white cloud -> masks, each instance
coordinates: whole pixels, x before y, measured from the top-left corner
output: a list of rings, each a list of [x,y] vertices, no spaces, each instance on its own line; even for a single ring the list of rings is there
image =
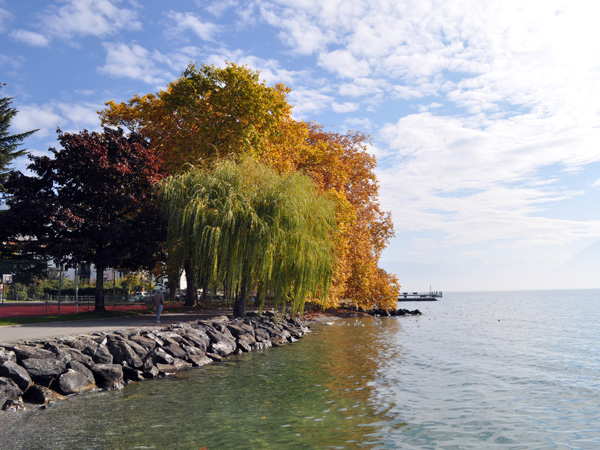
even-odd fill
[[[319,56],[319,65],[331,72],[335,73],[344,78],[352,78],[365,77],[369,75],[370,71],[369,65],[367,61],[363,60],[360,61],[355,58],[352,53],[346,50],[337,50],[327,53],[321,53]]]
[[[36,27],[38,31],[32,31],[19,29],[10,34],[16,40],[33,46],[44,47],[49,45],[51,39],[56,38],[66,40],[71,40],[76,37],[85,36],[106,37],[114,34],[121,30],[140,30],[143,26],[137,18],[137,13],[134,9],[120,6],[122,0],[61,0],[62,6],[50,5],[42,12],[38,14],[39,21]],[[1,30],[2,14],[0,9],[0,28]]]
[[[196,2],[199,7],[204,7],[208,12],[216,17],[221,17],[228,9],[239,8],[240,6],[236,0],[219,0],[213,1],[206,5],[206,1],[202,0]]]
[[[582,129],[575,123],[567,123],[565,117],[517,116],[511,119],[489,121],[483,116],[465,118],[441,117],[426,113],[404,117],[394,124],[389,124],[381,130],[381,137],[396,155],[388,160],[389,167],[378,169],[382,186],[382,202],[385,208],[403,212],[394,219],[400,230],[443,230],[447,242],[464,243],[513,239],[524,245],[556,243],[562,244],[585,238],[600,237],[600,221],[583,222],[546,217],[548,206],[582,193],[537,178],[540,170],[549,166],[577,167],[583,162],[600,161],[600,151],[594,143],[600,136],[600,131]]]
[[[122,1],[100,0],[67,0],[62,7],[50,7],[48,12],[44,14],[42,21],[44,28],[47,28],[49,33],[54,36],[68,38],[90,35],[98,37],[108,36],[122,29],[133,30],[140,30],[143,26],[137,18],[137,14],[133,9],[116,6]]]
[[[349,102],[337,103],[339,102],[333,102],[332,105],[332,110],[337,113],[346,113],[353,112],[357,110],[358,110],[359,106],[357,103]]]
[[[14,30],[11,34],[11,36],[14,40],[25,43],[25,44],[37,47],[47,47],[50,41],[45,35],[38,33],[20,29],[18,30]]]
[[[100,123],[97,113],[98,110],[102,109],[102,105],[89,103],[78,104],[59,102],[52,102],[42,105],[33,104],[19,105],[17,108],[19,112],[13,119],[12,124],[18,132],[23,132],[35,129],[39,130],[32,136],[38,139],[48,137],[54,135],[58,127],[65,132],[70,130],[78,132],[84,129],[92,130],[99,129]]]
[[[9,13],[9,12],[2,8],[0,8],[0,33],[5,31],[6,29],[5,22],[13,18],[12,14]]]
[[[25,132],[34,129],[40,129],[34,137],[41,138],[46,137],[55,131],[57,127],[64,125],[65,121],[63,117],[56,113],[53,106],[49,105],[37,106],[39,105],[25,105],[18,108],[19,112],[13,119],[12,124],[18,132]]]
[[[191,32],[201,39],[207,41],[215,41],[214,36],[221,32],[221,27],[212,23],[203,21],[201,20],[192,13],[188,12],[182,13],[181,12],[169,11],[168,16],[176,25],[167,31],[168,34],[183,35],[188,32]]]
[[[333,99],[332,97],[318,90],[310,89],[304,89],[300,88],[292,91],[289,96],[291,105],[294,105],[293,113],[295,118],[303,120],[308,120],[312,114],[327,110],[331,107]]]
[[[334,37],[334,33],[324,28],[320,27],[318,23],[315,23],[301,10],[288,7],[281,8],[269,3],[259,3],[258,6],[262,18],[271,25],[281,29],[278,37],[296,53],[303,55],[309,55],[319,50],[325,49],[326,44],[332,41]]]
[[[338,93],[343,96],[359,97],[379,95],[383,94],[385,89],[388,84],[385,80],[370,78],[355,78],[352,82],[339,84]]]
[[[157,52],[151,52],[137,44],[128,45],[123,43],[105,43],[104,47],[107,53],[105,65],[100,68],[101,72],[117,78],[129,78],[142,81],[148,84],[163,84],[175,78],[169,71],[158,68],[154,61],[169,62],[164,56]]]

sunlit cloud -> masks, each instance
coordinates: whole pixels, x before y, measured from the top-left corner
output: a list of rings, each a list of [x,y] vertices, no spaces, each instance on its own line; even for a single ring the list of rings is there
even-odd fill
[[[15,30],[11,33],[11,37],[15,40],[35,47],[47,47],[51,41],[47,37],[42,34],[25,30],[19,29],[20,30]]]
[[[123,77],[138,80],[148,84],[164,84],[176,77],[167,70],[157,66],[156,61],[164,63],[168,61],[165,57],[158,52],[152,52],[137,44],[128,45],[124,43],[108,43],[103,45],[106,51],[106,64],[99,69],[101,72],[117,78]]]
[[[168,14],[169,19],[174,23],[174,27],[167,29],[167,34],[183,36],[187,33],[191,33],[202,40],[209,41],[214,41],[217,34],[221,32],[221,27],[212,23],[202,20],[192,13],[190,12],[181,13],[181,12],[170,11]]]

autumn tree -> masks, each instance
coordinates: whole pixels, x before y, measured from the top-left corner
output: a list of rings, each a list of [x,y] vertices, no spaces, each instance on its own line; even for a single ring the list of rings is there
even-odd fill
[[[280,130],[280,122],[290,114],[291,110],[286,98],[288,90],[283,84],[270,87],[259,80],[259,72],[229,62],[224,68],[203,64],[198,67],[191,63],[177,81],[170,83],[166,90],[140,97],[136,95],[127,102],[117,103],[109,101],[106,109],[99,112],[103,125],[124,127],[147,137],[152,143],[155,151],[163,160],[163,168],[168,175],[186,170],[186,164],[202,165],[223,158],[259,153],[264,150],[269,139]]]
[[[230,161],[218,162],[213,169],[192,168],[183,174],[167,178],[163,183],[160,195],[161,210],[168,221],[170,269],[174,274],[185,260],[191,260],[197,276],[223,285],[227,293],[235,294],[234,316],[243,318],[249,291],[256,290],[259,304],[268,293],[276,305],[290,306],[293,311],[301,310],[307,297],[323,297],[327,295],[333,268],[333,255],[331,244],[335,220],[335,203],[319,195],[312,180],[298,173],[280,175],[272,169],[245,157],[240,164]]]
[[[126,136],[123,131],[105,128],[103,133],[85,131],[75,134],[58,132],[61,149],[49,148],[54,158],[47,156],[31,156],[28,168],[35,175],[29,176],[17,171],[11,172],[5,187],[9,193],[8,210],[2,219],[6,232],[19,242],[27,242],[40,254],[50,257],[57,263],[72,266],[83,261],[95,264],[97,272],[95,310],[104,310],[103,275],[105,268],[149,268],[154,262],[161,236],[159,219],[154,204],[154,184],[160,180],[159,160],[149,147],[147,140],[136,134]]]
[[[19,147],[23,141],[37,130],[34,130],[18,134],[10,134],[10,124],[12,120],[16,115],[18,111],[11,106],[13,98],[8,97],[0,98],[0,195],[4,195],[4,183],[12,161],[26,154],[26,150]],[[6,84],[0,83],[0,89]]]
[[[288,89],[281,85],[269,88],[259,81],[258,73],[230,63],[224,70],[209,66],[190,66],[178,80],[170,84],[167,90],[141,97],[136,96],[126,103],[107,102],[108,108],[100,113],[104,124],[122,125],[142,133],[151,141],[165,162],[164,166],[170,174],[185,170],[185,163],[209,166],[222,158],[249,155],[283,173],[300,172],[312,178],[321,192],[336,199],[337,230],[334,243],[336,260],[332,286],[325,305],[336,305],[341,299],[348,299],[363,307],[396,308],[398,281],[392,276],[382,276],[377,264],[382,251],[394,233],[390,215],[382,211],[378,199],[378,184],[374,172],[377,160],[367,152],[368,138],[362,134],[351,132],[339,134],[326,131],[318,124],[293,120],[290,115],[291,108],[286,99]],[[188,278],[188,295],[194,295],[196,288],[195,281]]]
[[[333,283],[327,305],[332,306],[343,300],[351,300],[360,307],[369,308],[376,306],[386,309],[395,309],[399,287],[397,278],[393,275],[384,273],[378,266],[380,256],[393,234],[393,225],[389,213],[382,211],[379,202],[379,187],[375,173],[376,159],[367,151],[368,137],[355,131],[342,134],[326,131],[320,124],[294,121],[286,123],[286,133],[282,133],[280,139],[273,142],[269,151],[263,154],[262,159],[282,171],[299,171],[311,177],[323,192],[328,192],[338,200],[337,231],[334,243],[337,257]]]

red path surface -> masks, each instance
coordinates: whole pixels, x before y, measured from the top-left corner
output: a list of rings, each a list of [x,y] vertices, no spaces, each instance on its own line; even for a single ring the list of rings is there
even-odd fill
[[[13,317],[50,315],[58,315],[58,304],[54,302],[45,303],[41,302],[21,303],[6,302],[0,305],[0,318]],[[130,303],[126,304],[107,304],[105,309],[118,311],[127,310],[148,310],[148,305],[141,303]],[[76,314],[76,304],[69,302],[60,304],[60,315]],[[78,313],[91,311],[95,308],[93,302],[91,303],[80,303],[78,306]]]

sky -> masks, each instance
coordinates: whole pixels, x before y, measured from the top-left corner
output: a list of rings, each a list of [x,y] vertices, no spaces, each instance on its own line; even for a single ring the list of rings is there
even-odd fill
[[[405,291],[588,288],[600,288],[600,26],[600,2],[584,0],[281,0],[160,1],[108,0],[0,0],[0,82],[6,83],[0,95],[14,97],[13,106],[20,110],[12,124],[15,133],[39,128],[24,144],[35,155],[57,145],[56,131],[99,130],[98,112],[108,100],[124,101],[137,94],[155,93],[177,78],[190,62],[224,65],[226,60],[258,69],[267,84],[283,83],[292,89],[289,98],[296,119],[320,122],[333,132],[360,131],[372,137],[369,151],[377,157],[381,207],[392,214],[396,233],[379,261],[382,268],[397,274]],[[28,160],[20,158],[13,167],[24,171]]]

